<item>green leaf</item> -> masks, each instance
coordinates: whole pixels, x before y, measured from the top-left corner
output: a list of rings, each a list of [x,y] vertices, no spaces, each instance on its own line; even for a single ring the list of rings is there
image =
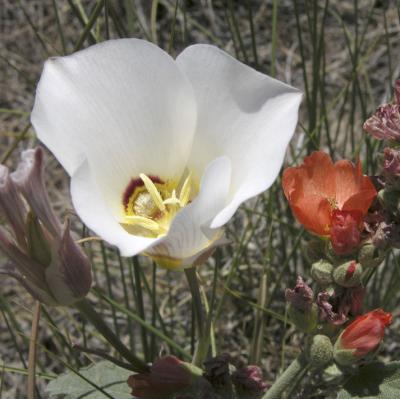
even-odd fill
[[[367,365],[361,368],[359,373],[348,380],[341,391],[338,394],[337,399],[396,399],[400,398],[400,361],[385,364],[377,362]]]
[[[66,399],[107,399],[111,398],[120,399],[133,399],[130,393],[130,389],[126,382],[129,376],[132,372],[117,366],[110,362],[106,361],[102,361],[82,369],[77,372],[70,371],[63,375],[59,376],[48,384],[47,391],[52,398],[61,396]]]

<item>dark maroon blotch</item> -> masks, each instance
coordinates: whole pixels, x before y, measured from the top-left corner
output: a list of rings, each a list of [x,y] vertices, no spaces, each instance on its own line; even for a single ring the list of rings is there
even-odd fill
[[[137,178],[131,180],[127,186],[125,190],[122,198],[122,202],[124,206],[124,207],[126,211],[131,197],[134,193],[137,188],[140,187],[144,186],[144,184],[141,178],[137,176]],[[164,184],[164,181],[159,178],[158,176],[154,176],[150,175],[151,176],[148,176],[153,183],[158,184]]]

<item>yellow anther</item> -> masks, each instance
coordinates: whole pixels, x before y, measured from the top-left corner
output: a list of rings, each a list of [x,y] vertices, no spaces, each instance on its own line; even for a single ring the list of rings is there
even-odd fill
[[[155,204],[159,209],[161,211],[165,211],[165,206],[163,202],[163,200],[157,188],[150,178],[144,174],[143,173],[139,175],[143,182],[147,190],[151,196]]]
[[[189,202],[191,192],[192,178],[192,174],[190,171],[187,177],[184,182],[184,183],[180,192],[179,198],[180,206],[183,207]]]
[[[160,229],[160,227],[158,223],[148,218],[139,216],[126,216],[126,220],[127,219],[129,224],[136,225],[142,227],[151,231],[157,231],[157,233]]]

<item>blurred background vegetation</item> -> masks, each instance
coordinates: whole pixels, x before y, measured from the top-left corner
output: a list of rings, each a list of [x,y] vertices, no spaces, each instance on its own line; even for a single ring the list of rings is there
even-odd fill
[[[175,57],[186,46],[195,43],[212,43],[253,67],[301,89],[304,93],[299,124],[287,155],[287,165],[297,164],[314,149],[325,149],[335,158],[361,159],[366,173],[374,175],[377,171],[380,143],[363,133],[362,124],[378,105],[391,98],[393,81],[400,76],[400,2],[379,0],[19,0],[0,0],[0,162],[12,168],[16,166],[20,151],[37,143],[29,118],[37,82],[44,62],[48,57],[64,55],[111,38],[135,37],[153,41]],[[309,237],[294,220],[285,200],[278,180],[270,190],[243,205],[226,229],[230,244],[219,249],[213,259],[199,269],[204,297],[213,311],[214,325],[213,353],[230,352],[236,365],[257,363],[262,366],[267,380],[271,381],[299,352],[304,338],[286,321],[284,288],[294,285],[297,275],[309,276],[309,265],[304,255],[304,247]],[[150,362],[161,353],[173,353],[184,359],[189,358],[194,346],[194,318],[189,291],[183,274],[156,268],[147,258],[122,259],[114,248],[95,241],[87,241],[84,245],[93,260],[95,287],[89,298],[122,339]],[[48,380],[69,368],[76,370],[100,357],[89,353],[91,348],[111,352],[101,337],[72,310],[43,308],[38,344],[38,398],[46,398],[45,387]],[[0,286],[0,398],[25,398],[27,354],[34,301],[13,280],[1,278]],[[400,266],[397,254],[391,253],[369,282],[366,310],[381,307],[394,313],[394,320],[382,356],[394,360],[400,358],[399,304]],[[75,215],[70,203],[68,177],[50,153],[47,159],[47,184],[55,207],[63,218],[70,216],[78,236],[91,236]],[[289,397],[310,398],[335,397],[317,375]]]

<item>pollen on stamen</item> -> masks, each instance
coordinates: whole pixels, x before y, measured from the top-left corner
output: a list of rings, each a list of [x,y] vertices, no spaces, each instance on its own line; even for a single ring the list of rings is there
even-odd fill
[[[122,203],[126,212],[128,211],[128,207],[130,200],[132,196],[139,187],[143,187],[145,185],[144,184],[143,180],[139,177],[136,178],[131,180],[127,186],[123,194],[122,199]],[[160,177],[149,175],[151,176],[148,176],[153,183],[160,184],[164,184],[164,181],[159,178]]]

